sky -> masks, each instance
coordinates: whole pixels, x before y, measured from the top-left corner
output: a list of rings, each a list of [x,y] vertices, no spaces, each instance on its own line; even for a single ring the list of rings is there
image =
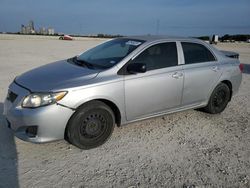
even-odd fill
[[[27,25],[30,20],[34,20],[35,28],[38,29],[41,27],[53,27],[55,32],[69,34],[80,34],[84,35],[101,33],[110,34],[133,35],[154,34],[181,36],[197,36],[217,34],[219,35],[230,34],[250,34],[250,0],[38,0],[0,0],[0,31],[5,32],[19,32],[22,24]]]

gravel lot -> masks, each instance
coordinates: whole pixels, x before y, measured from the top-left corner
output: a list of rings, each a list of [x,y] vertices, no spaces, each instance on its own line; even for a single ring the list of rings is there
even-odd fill
[[[60,141],[44,144],[35,144],[27,143],[15,138],[6,127],[2,119],[3,103],[9,83],[18,75],[32,68],[58,60],[70,57],[77,54],[86,49],[96,45],[103,41],[99,39],[78,39],[74,41],[62,41],[54,37],[47,37],[0,35],[0,147],[0,187],[126,187],[245,187],[250,187],[250,76],[250,72],[243,74],[243,80],[239,93],[234,97],[224,112],[219,115],[210,115],[194,110],[190,110],[144,121],[127,125],[120,128],[116,128],[110,140],[103,146],[87,151],[82,151],[64,141]],[[221,49],[234,51],[240,53],[241,62],[250,66],[250,44],[242,43],[235,43],[231,44],[220,44],[216,46]]]

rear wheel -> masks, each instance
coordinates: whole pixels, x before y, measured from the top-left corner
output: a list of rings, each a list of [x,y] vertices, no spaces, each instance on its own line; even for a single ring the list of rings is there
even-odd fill
[[[86,104],[79,108],[71,118],[69,121],[67,128],[67,135],[68,141],[79,148],[84,149],[89,149],[94,148],[101,145],[105,143],[111,135],[113,131],[115,124],[115,120],[113,111],[104,103],[100,101],[94,101]]]
[[[204,108],[202,109],[206,112],[213,114],[221,113],[226,107],[230,99],[230,90],[228,86],[224,83],[220,83],[220,84],[216,86],[216,87],[212,93],[212,96],[211,94],[210,99],[207,106]]]

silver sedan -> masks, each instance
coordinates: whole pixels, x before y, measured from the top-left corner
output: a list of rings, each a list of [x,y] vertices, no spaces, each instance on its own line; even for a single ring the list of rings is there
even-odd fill
[[[115,126],[123,125],[131,122],[189,109],[199,109],[212,114],[220,113],[224,110],[234,94],[238,91],[242,78],[242,66],[238,59],[238,54],[230,52],[221,52],[205,42],[196,39],[153,36],[140,36],[136,37],[124,37],[108,41],[93,48],[77,56],[40,67],[27,72],[19,76],[11,83],[4,106],[4,113],[8,127],[12,129],[15,135],[22,140],[39,143],[52,141],[60,139],[66,139],[72,144],[83,149],[88,149],[96,147],[104,143],[111,135]]]

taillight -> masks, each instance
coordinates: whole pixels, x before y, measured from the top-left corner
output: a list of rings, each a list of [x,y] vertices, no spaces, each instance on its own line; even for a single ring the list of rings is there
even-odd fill
[[[239,67],[240,71],[243,72],[244,65],[242,64],[240,64]]]

